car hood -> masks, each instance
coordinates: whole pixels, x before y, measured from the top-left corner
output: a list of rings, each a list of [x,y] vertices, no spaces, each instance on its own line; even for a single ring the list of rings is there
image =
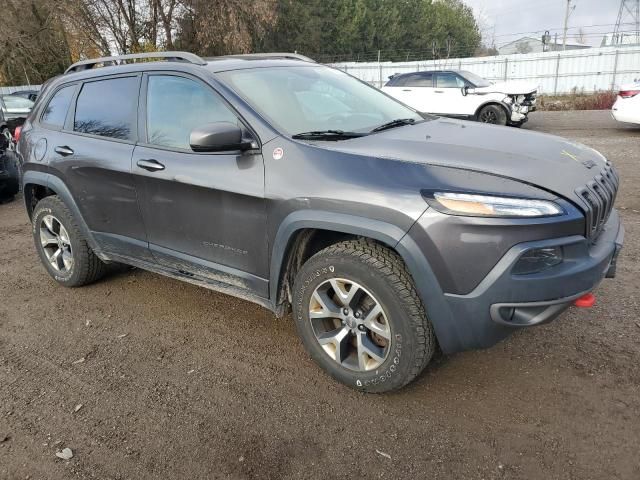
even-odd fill
[[[325,147],[347,153],[431,165],[450,167],[487,173],[512,179],[538,187],[577,203],[583,203],[574,190],[585,185],[601,172],[607,163],[606,159],[592,148],[551,135],[479,123],[438,118],[416,124],[387,130],[367,136],[334,143],[323,142]]]
[[[487,87],[482,87],[471,89],[469,89],[469,93],[481,94],[494,93],[502,93],[508,95],[512,95],[527,94],[535,92],[537,89],[537,85],[529,82],[511,81],[504,82],[497,82]]]

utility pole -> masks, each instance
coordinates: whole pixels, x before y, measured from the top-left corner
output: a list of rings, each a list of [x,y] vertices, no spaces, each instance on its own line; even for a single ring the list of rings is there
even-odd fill
[[[564,23],[563,44],[563,51],[566,50],[566,44],[568,25],[569,18],[571,14],[575,8],[575,4],[572,8],[571,4],[572,0],[567,0],[566,10],[565,14]]]

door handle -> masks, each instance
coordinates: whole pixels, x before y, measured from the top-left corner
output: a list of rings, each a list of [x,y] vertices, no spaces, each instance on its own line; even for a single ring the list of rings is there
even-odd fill
[[[164,170],[165,166],[156,160],[154,159],[142,159],[137,161],[137,165],[141,168],[151,172]]]
[[[445,93],[444,91],[440,90],[435,90],[434,93]]]
[[[69,156],[74,154],[74,152],[70,147],[66,146],[58,146],[53,150],[57,153],[62,156]]]
[[[401,91],[406,92],[410,92],[413,90],[409,89],[404,89]]]

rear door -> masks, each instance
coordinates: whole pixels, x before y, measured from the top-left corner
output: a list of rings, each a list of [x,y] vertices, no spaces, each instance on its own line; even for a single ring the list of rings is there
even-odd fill
[[[146,102],[140,113],[139,124],[144,127],[139,144],[135,149],[133,165],[140,205],[147,231],[151,251],[158,262],[171,269],[180,270],[251,290],[263,296],[267,294],[267,274],[268,256],[264,191],[264,168],[262,155],[258,153],[233,151],[216,153],[196,153],[190,149],[189,137],[192,130],[207,123],[230,122],[246,127],[236,113],[212,87],[199,79],[179,73],[162,73],[145,74],[142,96]]]
[[[418,72],[405,75],[393,82],[393,86],[382,89],[399,100],[421,112],[425,112],[429,113],[433,112],[432,108],[433,84],[433,76],[431,72]]]
[[[131,74],[88,80],[74,87],[62,87],[53,96],[43,111],[39,124],[47,131],[46,138],[48,162],[53,174],[60,177],[70,191],[87,225],[106,252],[118,255],[153,261],[147,246],[145,232],[138,206],[134,182],[131,173],[131,160],[137,136],[137,109],[141,75]],[[74,96],[62,129],[58,128],[70,93]]]

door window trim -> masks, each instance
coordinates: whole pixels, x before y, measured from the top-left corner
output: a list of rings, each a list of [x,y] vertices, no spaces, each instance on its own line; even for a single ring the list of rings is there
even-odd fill
[[[262,150],[262,145],[260,139],[256,132],[232,104],[213,86],[205,80],[197,76],[180,71],[168,70],[154,70],[142,72],[142,80],[140,89],[138,115],[138,140],[137,145],[147,148],[184,154],[201,155],[227,155],[235,151],[212,152],[196,152],[192,150],[153,144],[148,142],[147,120],[148,80],[150,76],[169,76],[186,78],[200,84],[203,88],[208,89],[222,101],[225,105],[237,118],[243,129],[247,131],[258,145],[257,150]]]
[[[136,72],[134,73],[128,73],[95,77],[79,82],[81,88],[77,88],[63,128],[62,131],[69,134],[100,140],[133,145],[138,144],[138,117],[134,114],[131,120],[132,132],[131,139],[121,139],[81,132],[74,131],[75,116],[77,108],[77,101],[85,84],[94,83],[100,81],[122,78],[137,78],[138,84],[137,92],[138,98],[138,109],[139,111],[140,88],[142,72]]]

